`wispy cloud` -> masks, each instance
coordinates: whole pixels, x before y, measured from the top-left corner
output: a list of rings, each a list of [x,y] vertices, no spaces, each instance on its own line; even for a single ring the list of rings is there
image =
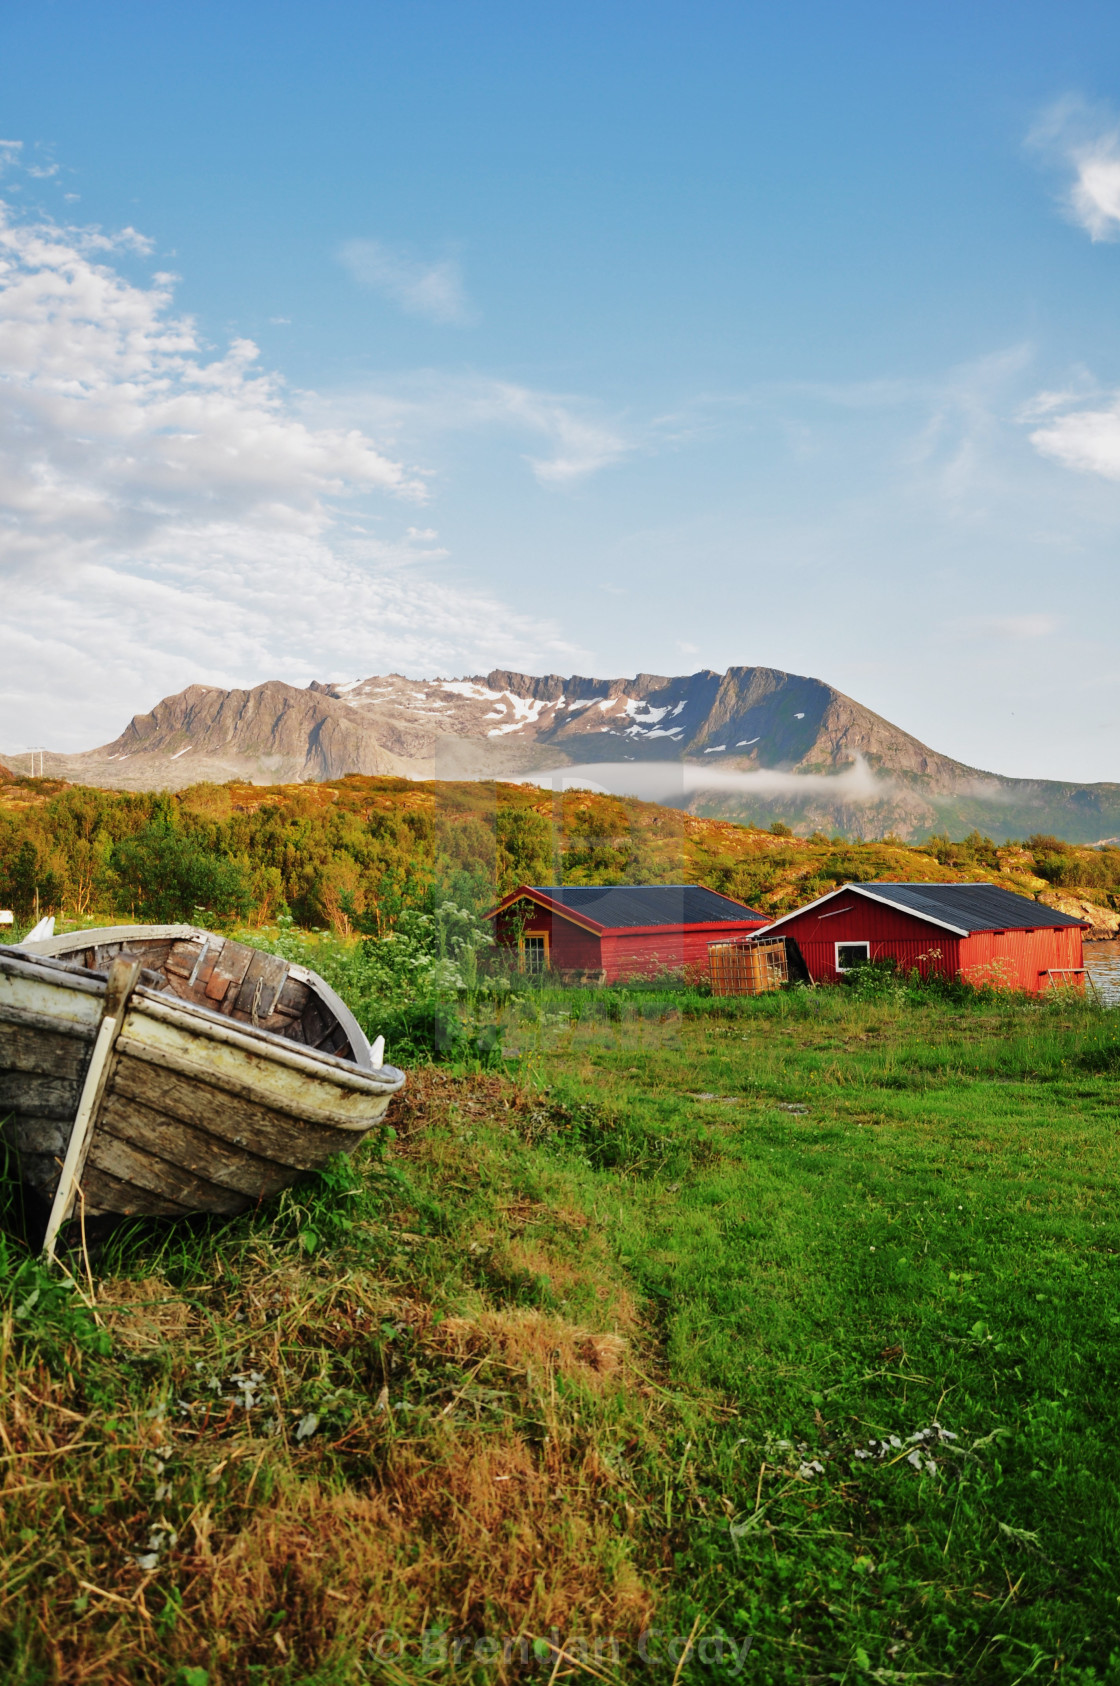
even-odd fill
[[[511,417],[549,438],[553,450],[546,456],[528,455],[528,460],[538,481],[544,484],[565,485],[581,479],[619,460],[632,448],[616,427],[578,411],[570,401],[508,384],[498,384],[494,395],[497,405]]]
[[[318,412],[347,414],[399,442],[405,439],[421,448],[441,434],[503,430],[523,445],[526,435],[541,445],[521,452],[537,481],[545,487],[570,487],[642,448],[642,439],[633,437],[620,420],[604,414],[591,398],[576,394],[556,394],[480,375],[454,376],[435,370],[377,383],[370,388],[338,395]]]
[[[393,536],[394,510],[426,499],[425,479],[358,426],[310,423],[278,377],[260,368],[257,346],[241,338],[222,351],[208,349],[192,319],[175,311],[170,277],[160,273],[146,284],[127,278],[112,263],[118,251],[146,252],[144,237],[17,218],[0,206],[0,595],[4,608],[4,659],[0,676],[0,739],[82,748],[113,735],[131,712],[192,681],[231,685],[280,676],[298,684],[335,670],[474,671],[564,659],[552,626],[438,576],[445,554],[431,528],[411,526]]]
[[[979,616],[965,618],[951,623],[953,630],[969,636],[989,638],[994,637],[1010,640],[1032,640],[1046,637],[1058,630],[1062,622],[1060,617],[1044,612],[1035,612],[1005,616]]]
[[[467,299],[458,260],[450,256],[428,262],[406,248],[371,239],[352,239],[339,248],[338,259],[356,282],[376,290],[406,312],[427,318],[439,324],[464,326],[477,320],[477,314]]]

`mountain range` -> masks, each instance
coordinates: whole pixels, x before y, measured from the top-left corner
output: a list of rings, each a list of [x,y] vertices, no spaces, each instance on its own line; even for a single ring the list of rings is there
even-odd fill
[[[673,677],[642,674],[626,679],[526,675],[502,670],[464,679],[417,681],[396,674],[299,688],[274,680],[243,691],[193,685],[135,717],[114,742],[82,754],[43,754],[43,772],[75,782],[121,789],[177,788],[206,780],[263,783],[328,780],[355,774],[425,778],[574,779],[753,824],[783,820],[799,832],[823,830],[864,837],[914,837],[975,827],[998,839],[1049,830],[1074,842],[1099,842],[1120,831],[1120,785],[1013,779],[974,768],[941,754],[821,680],[754,666]]]

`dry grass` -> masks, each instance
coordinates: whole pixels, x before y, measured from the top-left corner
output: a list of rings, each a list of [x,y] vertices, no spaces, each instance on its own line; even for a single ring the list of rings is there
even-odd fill
[[[377,1636],[391,1629],[416,1646],[424,1629],[444,1627],[456,1635],[637,1634],[652,1612],[661,1571],[658,1530],[646,1524],[664,1402],[630,1369],[629,1351],[643,1339],[632,1298],[613,1274],[596,1224],[567,1187],[502,1190],[492,1202],[476,1194],[490,1172],[468,1121],[516,1122],[529,1097],[504,1080],[420,1073],[400,1119],[402,1159],[442,1203],[435,1217],[405,1204],[387,1220],[372,1204],[329,1249],[308,1257],[289,1236],[235,1225],[186,1256],[147,1258],[135,1250],[97,1283],[95,1308],[77,1314],[63,1290],[32,1308],[10,1302],[0,1332],[1,1547],[0,1677],[16,1686],[160,1686],[207,1677],[207,1686],[247,1686],[260,1680],[323,1683],[383,1678]],[[504,1680],[516,1660],[487,1666],[487,1679]],[[547,1304],[522,1304],[527,1281]]]
[[[597,1333],[534,1310],[518,1309],[503,1312],[489,1311],[476,1318],[454,1318],[444,1321],[435,1332],[446,1355],[465,1363],[474,1360],[477,1355],[498,1356],[503,1363],[537,1377],[546,1378],[552,1373],[582,1385],[598,1386],[618,1372],[627,1350],[627,1340],[615,1333]]]

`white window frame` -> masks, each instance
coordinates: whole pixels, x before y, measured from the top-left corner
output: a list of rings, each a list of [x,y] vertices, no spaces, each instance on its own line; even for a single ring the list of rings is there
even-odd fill
[[[520,970],[534,976],[549,971],[550,957],[550,946],[548,931],[527,931],[522,933],[519,942]],[[541,942],[544,946],[539,951],[534,947],[533,952],[542,954],[542,965],[538,968],[528,966],[528,956],[527,939],[532,939],[533,943]]]
[[[862,948],[864,952],[864,959],[870,961],[870,945],[868,941],[852,940],[846,941],[839,941],[834,944],[834,968],[838,974],[842,975],[853,968],[849,966],[841,966],[839,957],[841,948]]]

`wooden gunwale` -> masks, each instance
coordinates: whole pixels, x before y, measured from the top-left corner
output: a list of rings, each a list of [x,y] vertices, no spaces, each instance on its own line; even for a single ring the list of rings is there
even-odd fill
[[[220,1015],[189,1003],[177,1002],[173,1005],[159,994],[140,987],[134,994],[131,1018],[140,1008],[144,1014],[200,1039],[219,1041],[248,1054],[286,1066],[321,1081],[362,1093],[392,1095],[400,1086],[399,1081],[382,1079],[372,1071],[364,1071],[341,1057],[313,1049],[303,1049],[272,1033],[239,1024],[233,1025]],[[130,1036],[128,1052],[138,1053],[140,1045]],[[381,1071],[395,1071],[394,1067],[382,1067]]]
[[[38,980],[83,993],[104,995],[108,975],[103,972],[80,971],[47,957],[36,956],[32,950],[0,949],[0,973],[21,977],[32,976]]]

